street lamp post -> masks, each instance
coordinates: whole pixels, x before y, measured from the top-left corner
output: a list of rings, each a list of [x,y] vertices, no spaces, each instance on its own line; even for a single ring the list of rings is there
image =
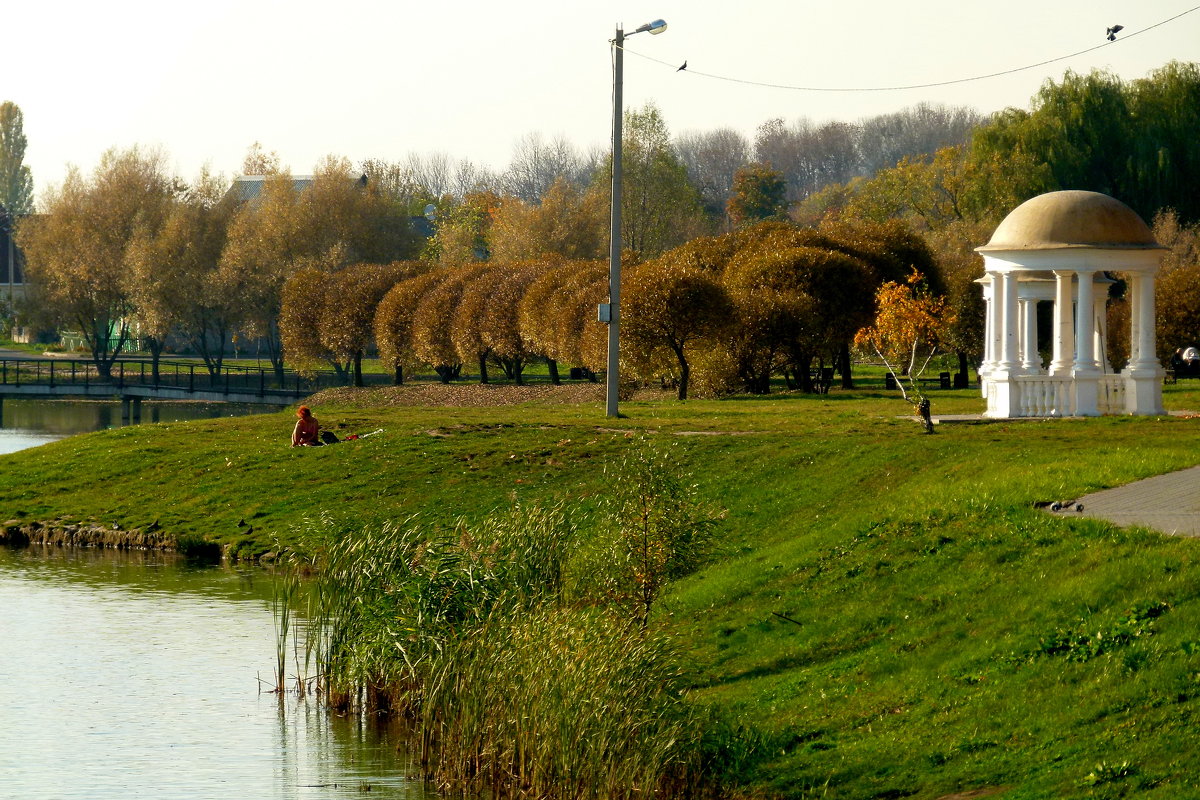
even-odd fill
[[[601,306],[599,312],[600,321],[609,323],[608,340],[606,386],[606,417],[619,417],[619,329],[620,307],[622,174],[623,60],[624,30],[618,26],[612,43],[614,48],[613,65],[612,177],[610,224],[609,272],[609,302]],[[640,26],[630,35],[646,32],[656,35],[666,30],[667,24],[661,19]]]

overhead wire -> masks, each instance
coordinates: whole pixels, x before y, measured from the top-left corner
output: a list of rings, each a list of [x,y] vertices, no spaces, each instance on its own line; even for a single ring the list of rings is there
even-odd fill
[[[888,86],[830,87],[804,86],[758,81],[704,72],[689,66],[686,73],[716,80],[758,87],[796,91],[821,92],[863,92],[896,91],[931,88],[974,82],[1008,75],[1041,67],[1080,56],[1103,48],[1112,46],[1177,20],[1200,9],[1196,6],[1145,28],[1125,34],[1115,41],[1110,41],[1072,53],[1031,64],[986,74],[962,78],[917,84]],[[677,65],[623,47],[625,52],[678,71]]]

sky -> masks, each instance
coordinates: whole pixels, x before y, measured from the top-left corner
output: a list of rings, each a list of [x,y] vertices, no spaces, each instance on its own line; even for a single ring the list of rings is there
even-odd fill
[[[852,121],[925,102],[969,106],[985,114],[1011,106],[1025,108],[1044,81],[1101,67],[1131,81],[1172,60],[1200,61],[1200,0],[1009,0],[1000,4],[963,0],[809,2],[805,0],[617,0],[613,3],[560,0],[336,0],[211,0],[197,5],[157,0],[30,0],[6,4],[0,41],[0,99],[21,107],[36,192],[62,181],[70,163],[89,173],[109,147],[160,147],[179,176],[191,180],[205,167],[228,176],[236,175],[252,142],[277,153],[294,174],[308,174],[325,155],[400,161],[410,154],[443,153],[502,171],[521,137],[537,133],[547,140],[562,135],[581,149],[608,146],[612,113],[611,40],[619,24],[627,33],[654,19],[666,19],[667,31],[627,38],[623,97],[626,109],[656,103],[674,134],[731,127],[752,138],[755,128],[771,118]],[[877,91],[866,90],[957,80],[1024,67],[1100,46],[1081,55],[1002,76],[939,87]],[[1125,27],[1110,44],[1104,34],[1114,23]],[[809,91],[785,87],[853,88],[857,91]]]

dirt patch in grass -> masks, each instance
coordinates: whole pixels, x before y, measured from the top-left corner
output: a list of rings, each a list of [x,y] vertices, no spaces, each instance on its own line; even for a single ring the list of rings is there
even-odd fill
[[[558,405],[604,403],[606,398],[606,386],[601,383],[540,384],[528,385],[463,383],[459,384],[431,383],[381,387],[341,387],[324,390],[310,397],[305,403],[312,405],[334,405],[346,407],[494,407],[524,404],[537,405]],[[659,389],[643,388],[627,391],[623,387],[621,401],[652,401],[675,395]]]
[[[342,387],[321,391],[309,399],[310,404],[371,407],[402,407],[406,406],[445,407],[481,407],[523,404],[577,404],[603,402],[605,388],[602,384],[540,385],[426,384],[399,386],[355,388]]]

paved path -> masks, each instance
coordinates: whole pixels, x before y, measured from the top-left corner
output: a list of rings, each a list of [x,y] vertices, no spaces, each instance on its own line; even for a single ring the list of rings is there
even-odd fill
[[[1200,536],[1200,466],[1142,480],[1125,486],[1101,491],[1079,498],[1084,507],[1083,516],[1107,520],[1119,526],[1140,525],[1171,534]]]

